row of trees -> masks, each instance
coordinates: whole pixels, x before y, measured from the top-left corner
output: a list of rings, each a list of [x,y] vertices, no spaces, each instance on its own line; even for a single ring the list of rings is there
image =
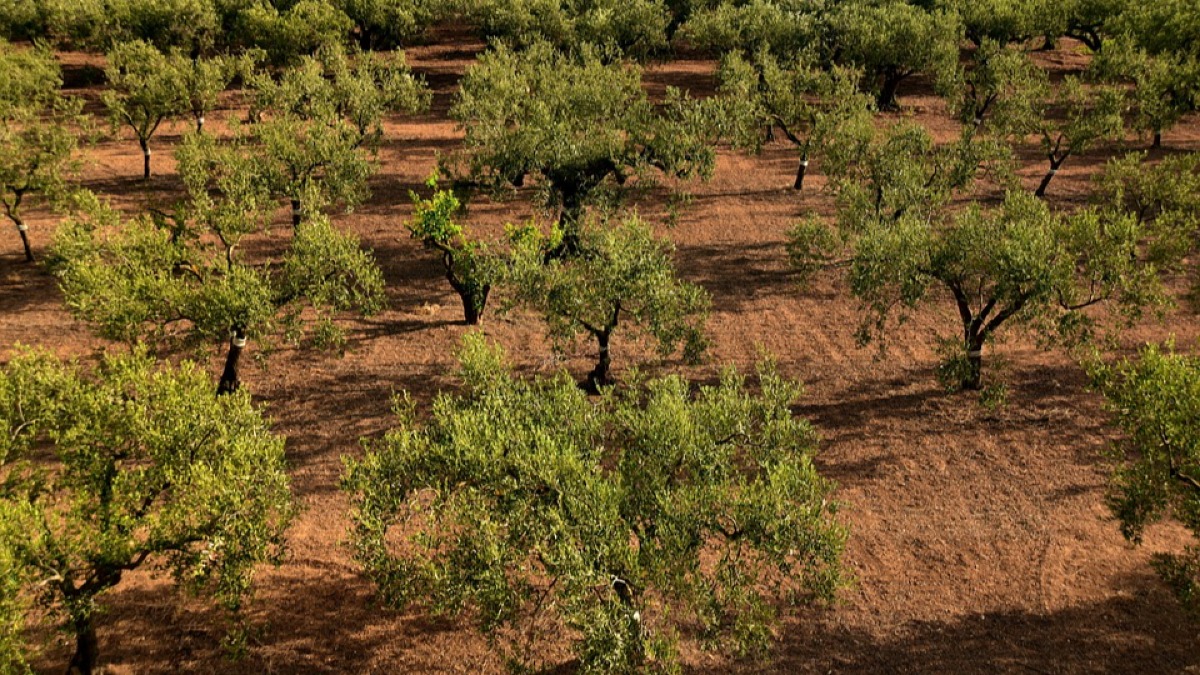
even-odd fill
[[[344,484],[354,503],[353,548],[389,603],[454,615],[469,611],[511,662],[528,665],[545,656],[541,641],[568,628],[583,667],[603,673],[676,666],[681,631],[699,625],[704,637],[741,654],[765,650],[781,606],[830,596],[845,582],[839,561],[846,535],[829,498],[833,485],[819,476],[812,463],[816,433],[789,410],[800,390],[764,363],[752,388],[731,370],[717,384],[694,393],[679,376],[631,383],[619,394],[590,399],[565,375],[526,381],[512,375],[501,351],[476,334],[467,335],[460,356],[465,392],[440,396],[427,423],[408,405],[399,405],[398,427],[347,468]],[[23,634],[28,617],[57,621],[75,640],[68,672],[90,675],[101,653],[97,630],[106,595],[136,569],[165,567],[184,590],[210,596],[231,613],[234,641],[244,637],[241,615],[256,565],[282,560],[287,526],[295,514],[284,466],[283,439],[271,432],[244,392],[214,397],[207,376],[192,364],[164,367],[140,349],[105,357],[94,371],[27,349],[0,370],[0,470],[0,663],[7,672],[27,672]],[[389,543],[400,530],[412,542],[400,554]]]

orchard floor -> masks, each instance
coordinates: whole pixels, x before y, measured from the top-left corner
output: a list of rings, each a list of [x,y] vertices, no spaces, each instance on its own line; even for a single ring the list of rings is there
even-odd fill
[[[851,535],[845,561],[857,580],[834,605],[792,612],[779,629],[777,649],[766,662],[738,663],[714,653],[688,649],[686,672],[1156,673],[1200,671],[1200,636],[1147,565],[1152,552],[1181,548],[1189,539],[1179,528],[1156,526],[1136,550],[1125,542],[1104,506],[1104,449],[1113,437],[1103,407],[1071,357],[1018,336],[1000,343],[986,358],[1008,362],[996,375],[1008,384],[1008,405],[988,411],[972,395],[943,393],[935,379],[934,335],[952,332],[957,320],[946,303],[917,314],[894,334],[886,352],[856,347],[853,335],[860,314],[843,280],[831,272],[801,289],[786,268],[785,229],[808,211],[829,213],[831,204],[817,163],[802,194],[790,189],[797,153],[781,140],[756,158],[722,150],[712,181],[695,183],[674,227],[660,230],[675,242],[680,272],[712,293],[711,351],[705,364],[689,368],[623,341],[615,344],[617,370],[641,359],[657,372],[680,370],[696,381],[711,380],[723,365],[751,369],[762,349],[774,355],[785,373],[808,386],[795,412],[811,420],[823,436],[819,467],[835,481]],[[389,398],[402,390],[426,404],[437,390],[455,387],[453,349],[467,328],[436,259],[406,235],[409,196],[462,136],[446,116],[458,77],[481,45],[448,33],[408,55],[437,91],[430,114],[389,123],[370,202],[335,219],[376,251],[388,281],[389,309],[371,318],[344,320],[350,339],[345,356],[285,347],[245,373],[246,384],[286,436],[295,492],[304,509],[292,531],[288,562],[261,573],[251,615],[257,626],[248,654],[238,662],[224,659],[220,616],[199,602],[179,599],[164,580],[139,572],[109,596],[99,632],[105,673],[348,673],[499,672],[503,666],[467,625],[382,609],[347,553],[348,503],[338,486],[343,456],[361,454],[359,438],[377,436],[390,426]],[[14,236],[0,258],[0,346],[32,344],[86,357],[104,346],[64,310],[61,295],[44,269],[20,264]],[[143,184],[136,144],[128,139],[103,141],[89,154],[84,183],[130,211],[179,196],[169,152],[184,126],[164,131],[154,154],[156,177]],[[579,376],[590,367],[588,344],[556,358],[533,315],[488,313],[483,329],[528,373],[566,367]],[[1091,176],[1120,146],[1109,146],[1069,162],[1052,185],[1048,198],[1061,207],[1087,200]],[[1125,333],[1122,350],[1175,335],[1182,349],[1195,349],[1200,320],[1187,308]],[[683,60],[648,68],[647,85],[654,94],[670,83],[710,93],[713,62]],[[904,111],[948,139],[954,128],[926,85],[914,80],[901,91]],[[534,214],[524,193],[508,203],[474,202],[468,222],[489,231]],[[40,672],[60,672],[68,654],[65,642],[44,630],[35,663]],[[68,82],[95,100],[93,58],[67,53]],[[1200,121],[1192,119],[1166,136],[1167,152],[1200,149]],[[665,222],[667,192],[660,188],[634,198],[643,217]],[[55,220],[40,212],[30,227],[37,249],[43,253]],[[1058,72],[1079,66],[1068,46],[1040,57]],[[1022,176],[1032,190],[1045,166],[1032,144]],[[209,356],[215,375],[222,353],[216,344]]]

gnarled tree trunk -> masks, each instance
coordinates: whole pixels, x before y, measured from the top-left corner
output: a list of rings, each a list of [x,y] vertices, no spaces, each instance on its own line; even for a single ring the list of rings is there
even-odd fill
[[[588,375],[586,386],[589,392],[597,393],[601,387],[611,384],[609,374],[611,363],[609,344],[611,331],[607,329],[594,333],[598,346],[598,358],[596,366]]]
[[[75,635],[75,649],[68,666],[67,675],[92,675],[97,663],[99,652],[98,642],[93,621],[90,616],[85,618],[80,618],[73,621],[72,625]]]
[[[16,222],[16,226],[23,245],[26,262],[34,262],[34,257],[27,233],[28,227],[19,216],[12,216]]]
[[[1044,198],[1046,192],[1049,185],[1061,166],[1066,161],[1068,155],[1064,155],[1057,159],[1053,156],[1049,157],[1050,165],[1050,169],[1044,177],[1036,191],[1035,195],[1040,198]]]
[[[879,93],[877,97],[877,106],[880,111],[898,110],[899,106],[897,98],[897,94],[898,88],[905,75],[894,72],[890,72],[885,76]]]
[[[238,367],[240,356],[246,345],[246,334],[244,328],[235,326],[232,331],[227,356],[222,374],[217,389],[218,396],[236,392],[240,387],[240,380]]]
[[[802,190],[807,169],[809,162],[807,148],[802,153],[801,159],[798,166],[796,177],[793,187],[796,190]]]
[[[151,152],[148,146],[147,140],[139,139],[139,144],[142,150],[144,159],[144,169],[143,180],[149,180],[151,176]]]

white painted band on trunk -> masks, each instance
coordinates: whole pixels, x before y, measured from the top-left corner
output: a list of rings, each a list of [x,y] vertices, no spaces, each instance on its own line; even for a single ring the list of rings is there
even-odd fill
[[[974,120],[974,125],[977,126],[981,125],[983,121],[981,117],[975,117]]]
[[[801,167],[806,167],[810,164],[808,160],[803,160],[799,163]]]
[[[1049,174],[1052,175],[1056,174],[1058,172],[1058,168],[1052,168],[1049,170]]]
[[[26,232],[28,231],[28,227],[26,224],[22,223],[17,225],[17,230],[20,232]]]
[[[976,358],[980,357],[982,353],[981,350],[970,350],[972,351],[968,351],[968,356],[972,358]]]
[[[205,117],[202,115],[198,117],[198,121],[199,125],[203,126],[205,122]]]
[[[234,337],[231,342],[234,347],[240,348],[244,348],[247,343],[247,339],[244,337]]]
[[[145,151],[144,149],[144,154],[146,157],[150,157],[152,153],[151,154],[151,150],[147,149]]]

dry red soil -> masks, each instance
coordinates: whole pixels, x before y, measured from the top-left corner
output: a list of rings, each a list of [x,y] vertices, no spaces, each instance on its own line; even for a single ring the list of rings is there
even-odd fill
[[[617,371],[640,359],[657,371],[678,370],[701,382],[728,364],[750,369],[763,349],[775,355],[785,373],[808,386],[795,412],[811,420],[823,436],[819,467],[836,482],[851,537],[844,560],[857,579],[835,605],[792,612],[780,627],[777,648],[768,662],[736,663],[719,654],[688,650],[686,672],[1109,672],[1158,673],[1200,670],[1197,626],[1180,611],[1147,564],[1152,552],[1179,549],[1189,538],[1179,527],[1156,526],[1136,550],[1124,541],[1104,505],[1104,449],[1115,438],[1102,406],[1071,357],[1014,334],[989,353],[1007,362],[1008,405],[991,412],[969,395],[944,394],[934,378],[933,335],[954,330],[949,304],[918,313],[896,333],[886,353],[856,347],[852,334],[860,315],[844,283],[834,272],[801,289],[786,267],[785,232],[803,214],[832,208],[817,165],[802,195],[790,190],[796,159],[793,147],[777,142],[756,158],[722,150],[713,179],[687,187],[693,195],[674,227],[661,230],[677,244],[679,270],[713,294],[710,356],[702,366],[686,367],[625,343],[616,344]],[[404,389],[424,403],[439,389],[455,386],[452,351],[463,332],[460,307],[436,260],[407,236],[408,196],[463,136],[446,115],[459,77],[482,45],[449,34],[408,52],[410,61],[437,91],[430,114],[389,122],[370,202],[335,221],[361,237],[379,256],[388,282],[389,310],[371,318],[344,320],[350,344],[346,356],[285,348],[244,374],[247,385],[285,435],[296,497],[305,508],[291,532],[291,555],[281,568],[262,570],[251,615],[257,626],[248,655],[236,662],[223,658],[220,615],[195,600],[179,600],[166,581],[140,571],[109,596],[99,632],[105,673],[299,673],[498,672],[503,666],[468,625],[382,609],[346,549],[348,502],[338,488],[343,456],[361,454],[359,438],[376,436],[390,426],[389,397]],[[64,310],[61,294],[44,269],[22,265],[15,235],[0,255],[0,345],[35,344],[69,355],[89,355],[105,346]],[[127,138],[105,140],[89,152],[83,183],[131,211],[178,197],[169,150],[186,126],[181,122],[156,141],[155,178],[142,184],[137,144]],[[579,376],[591,366],[588,345],[556,358],[533,316],[488,314],[484,328],[529,373],[567,366]],[[1091,177],[1117,145],[1071,159],[1050,189],[1050,202],[1066,208],[1087,199]],[[1200,322],[1186,307],[1126,332],[1120,349],[1129,354],[1140,343],[1175,335],[1181,348],[1194,349]],[[713,62],[684,60],[650,67],[645,78],[652,93],[672,84],[711,92]],[[953,131],[943,104],[918,81],[901,90],[903,111],[947,138]],[[532,216],[527,194],[510,202],[474,202],[469,222],[487,229]],[[67,658],[67,645],[44,630],[32,636],[46,644],[34,662],[43,672],[59,672]],[[1200,123],[1195,119],[1167,134],[1165,153],[1200,149]],[[70,86],[95,99],[85,66],[95,59],[66,53]],[[642,215],[664,221],[666,191],[653,191],[635,200]],[[1057,72],[1077,68],[1081,59],[1067,47],[1038,57]],[[56,219],[47,212],[32,218],[31,235],[43,253]],[[1045,167],[1031,145],[1023,177],[1032,190]],[[221,355],[216,344],[209,357],[215,377]]]

